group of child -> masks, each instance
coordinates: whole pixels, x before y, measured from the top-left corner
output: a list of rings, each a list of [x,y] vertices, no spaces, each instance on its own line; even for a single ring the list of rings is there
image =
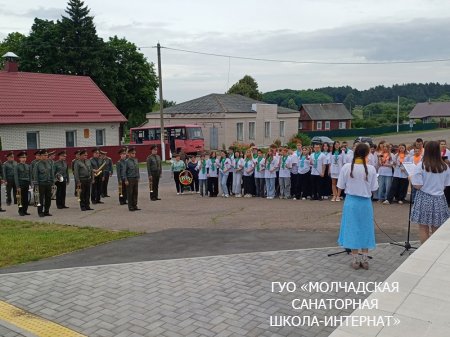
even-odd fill
[[[187,189],[202,196],[218,197],[219,191],[223,197],[227,198],[231,195],[238,197],[260,197],[270,199],[277,198],[299,200],[321,200],[328,199],[333,202],[342,200],[341,192],[337,187],[339,174],[344,164],[352,162],[356,142],[350,150],[346,142],[335,141],[331,146],[327,143],[304,146],[299,141],[295,150],[289,149],[285,147],[279,148],[275,145],[270,146],[267,153],[253,146],[244,152],[234,151],[231,147],[226,151],[211,151],[208,155],[204,154],[182,158],[176,155],[171,167],[174,177],[177,194],[182,194],[185,190],[179,179],[179,173],[184,170],[190,171],[193,178]],[[401,164],[408,162],[418,164],[423,157],[424,145],[422,139],[417,139],[415,143],[408,147],[404,144],[392,145],[382,141],[377,145],[370,145],[370,152],[368,158],[368,164],[374,166],[377,172],[379,187],[377,191],[373,193],[372,199],[388,204],[395,200],[400,204],[404,203],[409,185],[407,174]],[[446,141],[441,139],[440,143],[443,153],[443,157],[448,157],[450,153],[446,146]]]

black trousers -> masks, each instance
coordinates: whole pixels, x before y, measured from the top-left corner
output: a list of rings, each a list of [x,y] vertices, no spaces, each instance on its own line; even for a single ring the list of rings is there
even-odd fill
[[[94,178],[94,182],[92,185],[91,195],[91,199],[92,203],[96,203],[100,201],[101,199],[102,180],[102,177],[100,176]]]
[[[227,184],[226,182],[227,188],[228,190],[230,195],[232,194],[233,178],[233,172],[229,172],[227,179]]]
[[[199,192],[199,184],[198,173],[196,172],[191,172],[193,176],[193,179],[191,185],[190,183],[190,187],[191,191]]]
[[[326,165],[325,170],[324,176],[322,179],[321,192],[321,196],[330,196],[332,193],[331,181],[331,177],[328,175],[329,169],[329,165]]]
[[[317,200],[322,198],[322,194],[323,178],[319,175],[311,175],[311,180],[310,178],[311,184],[311,196],[313,200]]]
[[[39,198],[40,206],[36,207],[38,208],[38,214],[40,214],[45,213],[43,214],[49,213],[49,212],[51,205],[52,188],[52,184],[47,183],[42,185],[42,183],[38,185],[39,191]]]
[[[254,196],[256,196],[256,187],[254,173],[252,173],[251,177],[250,175],[251,181],[250,183],[251,189],[250,193]]]
[[[159,190],[159,186],[160,176],[159,172],[151,172],[152,182],[152,188],[153,192],[150,192],[150,198],[151,200],[155,200],[158,198]]]
[[[6,185],[6,202],[9,206],[12,202],[12,200],[14,200],[14,204],[17,204],[17,198],[16,196],[17,192],[17,188],[14,180],[6,180],[7,184]],[[11,198],[11,194],[12,192],[12,196]]]
[[[101,195],[102,197],[106,197],[108,194],[108,186],[110,175],[108,174],[106,174],[101,184]]]
[[[21,202],[22,208],[21,206],[18,210],[19,214],[26,214],[29,206],[28,192],[29,186],[29,182],[26,183],[22,184],[19,183],[19,188],[21,191]]]
[[[138,196],[138,187],[139,179],[135,178],[128,178],[129,183],[127,187],[127,191],[128,205],[129,210],[132,210],[137,208]]]
[[[254,178],[251,176],[245,176],[244,174],[243,179],[243,183],[244,195],[251,194],[249,195],[253,195],[252,181],[253,182],[254,182]]]
[[[265,196],[264,187],[265,189],[265,179],[263,178],[255,178],[256,194],[257,198],[258,197],[264,198]]]
[[[398,201],[404,201],[406,197],[409,183],[408,178],[404,178],[394,177],[389,191],[388,192],[387,201],[392,202],[394,198]]]
[[[297,198],[298,194],[297,192],[298,178],[298,174],[295,174],[291,173],[291,188],[290,195]]]
[[[81,190],[80,195],[80,209],[83,210],[90,208],[90,204],[91,186],[91,180],[81,180],[80,183]]]
[[[217,197],[218,193],[218,177],[208,177],[207,180],[207,184],[208,192],[210,197]]]
[[[279,197],[280,195],[279,177],[279,171],[276,171],[275,189],[275,197]]]
[[[64,182],[56,182],[55,184],[57,189],[56,192],[56,202],[57,208],[61,209],[62,208],[65,206],[66,206],[66,189],[67,185],[66,181],[62,181]]]
[[[309,196],[311,196],[311,176],[310,172],[308,172],[304,174],[298,174],[297,179],[297,184],[296,197],[297,199],[301,198],[305,198]]]
[[[182,193],[183,191],[183,187],[180,182],[179,179],[180,172],[173,172],[173,175],[176,188],[177,193]]]
[[[127,187],[123,181],[117,181],[119,182],[117,183],[122,185],[122,195],[121,197],[119,193],[119,201],[120,205],[123,205],[127,203]]]

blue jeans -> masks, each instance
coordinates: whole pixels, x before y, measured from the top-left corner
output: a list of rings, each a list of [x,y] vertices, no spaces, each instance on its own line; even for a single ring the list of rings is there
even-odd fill
[[[267,193],[267,197],[271,197],[271,198],[275,197],[275,182],[276,178],[265,178]]]
[[[378,178],[379,189],[378,190],[378,199],[381,200],[386,200],[388,196],[389,191],[391,187],[392,181],[392,176],[385,176],[379,175]]]
[[[225,173],[219,172],[220,174],[220,183],[222,191],[223,194],[227,195],[229,194],[227,186],[228,173]]]

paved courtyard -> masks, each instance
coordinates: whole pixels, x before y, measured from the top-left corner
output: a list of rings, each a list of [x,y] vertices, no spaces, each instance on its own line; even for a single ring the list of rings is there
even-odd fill
[[[85,335],[94,337],[157,336],[173,337],[193,336],[328,336],[335,328],[322,326],[286,327],[269,327],[270,315],[298,315],[302,316],[347,315],[354,310],[318,309],[292,310],[290,303],[294,298],[361,298],[366,295],[340,292],[308,293],[299,290],[294,293],[271,293],[272,282],[295,282],[300,285],[306,282],[357,281],[384,281],[408,256],[399,257],[399,247],[382,244],[373,252],[370,271],[350,269],[349,258],[346,254],[327,257],[335,248],[278,251],[144,262],[8,274],[0,275],[0,300],[57,323]],[[22,330],[6,325],[0,319],[0,335],[5,336],[27,336]]]

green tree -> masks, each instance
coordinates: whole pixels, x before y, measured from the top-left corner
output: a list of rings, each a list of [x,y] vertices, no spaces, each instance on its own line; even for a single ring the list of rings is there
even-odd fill
[[[97,83],[102,74],[101,61],[102,52],[104,45],[103,40],[98,37],[95,25],[93,21],[94,17],[89,15],[90,9],[86,6],[82,0],[69,0],[66,10],[67,16],[62,16],[62,20],[58,22],[60,37],[61,63],[65,65],[63,72],[66,74],[91,76]]]
[[[163,108],[165,108],[173,106],[177,104],[175,101],[170,101],[163,99]],[[156,101],[152,108],[151,112],[159,112],[160,110],[160,106],[159,101],[160,100]]]
[[[105,53],[109,55],[111,63],[104,65],[110,70],[109,79],[115,83],[108,83],[109,90],[112,96],[110,98],[120,111],[129,119],[128,124],[130,127],[139,125],[146,121],[146,113],[150,112],[156,101],[156,96],[155,92],[158,87],[158,82],[153,63],[149,63],[141,52],[139,52],[136,45],[126,40],[113,36],[106,44]]]
[[[24,39],[23,46],[19,54],[20,60],[20,70],[30,72],[53,73],[63,73],[64,65],[60,57],[60,40],[59,26],[53,21],[37,19],[36,17],[32,26],[30,35]]]
[[[26,36],[22,34],[17,32],[15,32],[8,34],[0,43],[0,57],[7,53],[8,52],[12,52],[18,55],[20,55],[23,47],[23,44],[26,38]],[[0,68],[3,68],[3,63],[4,61],[2,57],[0,60]]]
[[[292,98],[290,99],[289,100],[287,106],[289,109],[298,110],[299,108],[297,104],[295,102],[293,98]]]
[[[258,85],[256,81],[250,76],[246,75],[236,83],[229,89],[227,93],[230,94],[237,94],[252,98],[257,100],[261,100],[262,98],[262,94],[258,89]]]

